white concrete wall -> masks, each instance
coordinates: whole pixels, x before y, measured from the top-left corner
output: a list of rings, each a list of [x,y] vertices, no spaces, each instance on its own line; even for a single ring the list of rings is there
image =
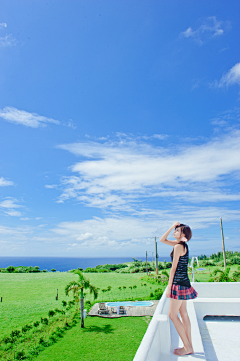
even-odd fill
[[[171,341],[170,332],[170,326],[168,317],[169,299],[166,298],[166,288],[161,298],[154,313],[153,317],[144,336],[142,341],[134,358],[134,361],[145,361],[149,360],[154,361],[159,361],[159,351],[161,348],[163,353],[170,353],[170,339]]]
[[[196,282],[192,284],[198,293],[198,297],[194,300],[188,302],[192,309],[191,316],[192,327],[199,335],[198,339],[195,336],[195,349],[198,348],[200,352],[202,361],[205,359],[197,318],[206,315],[240,315],[240,283],[233,282],[227,283],[214,283],[210,282],[204,283]],[[170,359],[172,350],[170,352],[171,344],[170,323],[168,315],[169,304],[170,300],[166,298],[166,289],[161,299],[158,304],[152,319],[134,358],[134,361],[158,361]],[[190,359],[194,359],[193,355]]]
[[[238,282],[194,282],[196,283],[192,283],[193,288],[195,288],[198,293],[198,298],[240,298],[240,283]]]

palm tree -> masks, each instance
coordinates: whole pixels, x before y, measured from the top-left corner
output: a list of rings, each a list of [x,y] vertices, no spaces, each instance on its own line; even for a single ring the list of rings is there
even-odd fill
[[[214,276],[216,276],[214,280],[216,282],[231,282],[232,280],[229,275],[230,269],[230,267],[229,267],[224,270],[224,271],[220,269],[219,268],[214,270],[212,274]],[[216,274],[220,273],[219,274],[219,275]]]
[[[107,289],[108,293],[109,291],[109,294],[112,288],[111,286],[108,286]]]
[[[232,276],[232,278],[234,281],[235,282],[239,281],[240,277],[240,271],[235,271]]]
[[[132,294],[132,288],[134,287],[130,286],[129,287],[131,290],[131,296]]]
[[[165,270],[163,270],[161,274],[161,276],[162,284],[165,285],[167,284],[169,279],[169,275],[167,271]]]
[[[124,298],[125,296],[125,294],[126,286],[123,286],[124,294]]]
[[[92,292],[94,296],[94,299],[96,299],[98,295],[98,291],[97,288],[90,284],[90,281],[84,277],[84,276],[80,270],[75,270],[77,271],[73,272],[79,276],[79,278],[78,282],[74,281],[72,281],[65,287],[65,291],[66,295],[70,295],[69,294],[72,290],[75,297],[81,295],[81,328],[84,328],[84,319],[83,315],[84,305],[84,297],[83,290],[85,289],[89,289],[91,294]]]

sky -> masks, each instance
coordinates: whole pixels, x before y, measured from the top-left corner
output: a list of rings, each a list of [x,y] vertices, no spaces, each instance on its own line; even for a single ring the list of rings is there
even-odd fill
[[[239,204],[240,136],[239,123],[240,47],[239,1],[173,0],[76,0],[21,0],[0,0],[0,252],[0,256],[125,257],[139,257],[154,251],[154,237],[160,237],[176,221],[187,224],[192,228],[193,236],[189,244],[191,255],[211,254],[222,250],[220,222],[222,216],[226,250],[240,251],[240,215]],[[168,256],[171,250],[169,246],[157,243],[159,256]]]

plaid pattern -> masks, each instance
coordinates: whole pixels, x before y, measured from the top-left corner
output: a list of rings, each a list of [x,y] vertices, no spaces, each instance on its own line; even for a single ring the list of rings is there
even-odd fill
[[[179,300],[188,300],[193,299],[197,297],[197,293],[193,287],[192,286],[189,288],[184,286],[173,284],[171,290],[170,298],[176,299]]]

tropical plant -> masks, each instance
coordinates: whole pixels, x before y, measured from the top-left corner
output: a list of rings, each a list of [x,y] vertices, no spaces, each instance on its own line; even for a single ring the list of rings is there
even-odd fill
[[[218,268],[216,269],[212,272],[212,276],[215,276],[214,281],[217,282],[231,282],[234,280],[230,277],[229,273],[230,271],[230,267],[227,267],[226,270],[222,270]]]
[[[136,297],[137,295],[136,291],[137,287],[136,284],[135,286],[134,284],[133,288],[135,291]]]
[[[112,287],[110,286],[108,286],[107,289],[107,290],[110,294]]]
[[[235,271],[232,276],[233,281],[236,282],[240,280],[240,271]]]
[[[83,292],[84,288],[85,290],[89,289],[91,294],[92,292],[95,300],[98,296],[98,292],[97,288],[92,285],[88,279],[86,279],[80,270],[76,270],[74,273],[78,275],[79,279],[78,282],[74,281],[71,281],[65,288],[65,292],[68,296],[71,291],[73,292],[74,296],[77,295],[77,296],[81,295],[81,302],[80,300],[81,307],[80,305],[81,311],[81,328],[84,328],[84,319],[83,315],[84,305],[84,297]]]

